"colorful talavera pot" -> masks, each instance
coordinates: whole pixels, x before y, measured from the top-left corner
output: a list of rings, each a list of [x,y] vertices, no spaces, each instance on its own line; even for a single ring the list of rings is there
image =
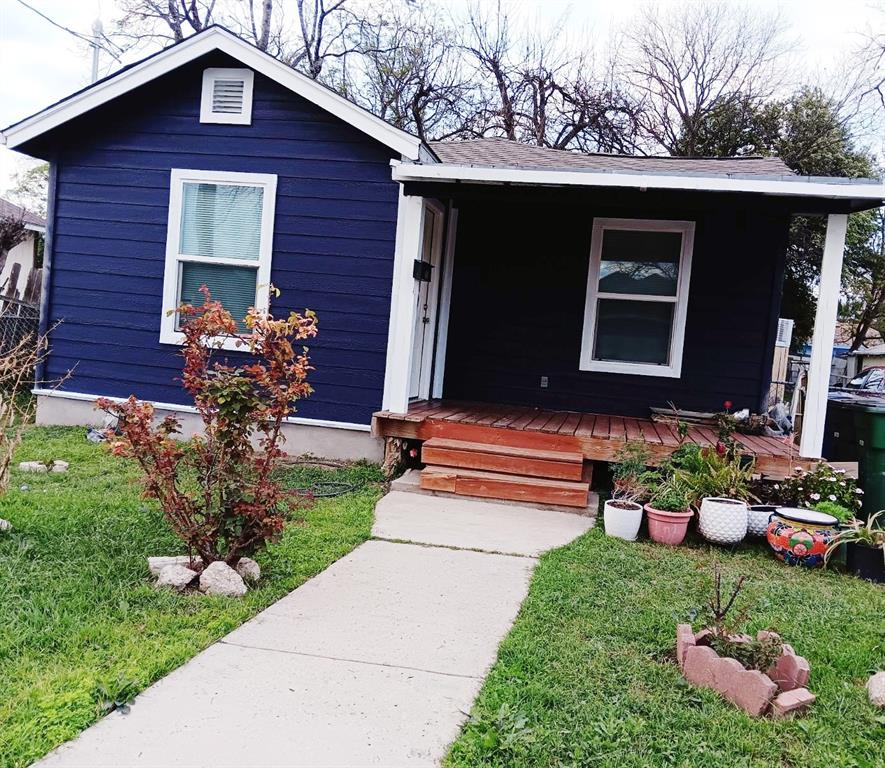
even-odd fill
[[[829,545],[837,534],[838,520],[833,516],[813,510],[780,507],[771,517],[767,530],[767,540],[776,557],[787,564],[815,567],[823,565],[825,554]]]

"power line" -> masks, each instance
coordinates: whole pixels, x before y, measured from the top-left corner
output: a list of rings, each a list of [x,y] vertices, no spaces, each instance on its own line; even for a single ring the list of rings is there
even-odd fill
[[[97,36],[93,37],[87,36],[77,32],[57,22],[43,12],[23,0],[17,0],[18,3],[36,14],[57,28],[66,32],[91,46],[99,48],[119,62],[120,58],[119,55],[105,45],[99,43]],[[102,38],[110,43],[107,37],[102,34]]]

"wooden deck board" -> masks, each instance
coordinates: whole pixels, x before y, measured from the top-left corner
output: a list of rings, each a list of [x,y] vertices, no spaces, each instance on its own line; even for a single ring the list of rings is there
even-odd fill
[[[407,414],[380,411],[373,415],[373,434],[422,440],[442,435],[460,439],[545,447],[552,450],[579,450],[587,460],[612,461],[624,443],[630,440],[643,441],[649,446],[653,464],[662,461],[682,443],[675,424],[634,417],[541,409],[524,406],[439,400],[412,403]],[[776,438],[740,434],[735,436],[745,455],[753,457],[760,472],[773,475],[792,471],[792,466],[810,467],[814,460],[800,458],[796,447]],[[718,438],[714,428],[692,425],[685,440],[706,447],[715,446]]]
[[[559,434],[568,435],[574,435],[575,432],[582,418],[583,414],[576,412],[569,412],[559,430]]]

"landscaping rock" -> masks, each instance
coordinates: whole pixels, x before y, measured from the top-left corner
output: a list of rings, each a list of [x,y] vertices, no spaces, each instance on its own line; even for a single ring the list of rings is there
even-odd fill
[[[0,533],[4,533],[9,532],[12,528],[12,524],[8,521],[4,519],[0,519]]]
[[[688,682],[695,686],[712,688],[714,684],[713,677],[713,667],[720,658],[712,648],[694,645],[687,648],[683,668],[683,675]]]
[[[728,691],[727,698],[740,708],[752,716],[761,716],[767,711],[773,698],[777,693],[777,685],[765,674],[757,670],[744,670],[734,681],[734,686]]]
[[[178,591],[182,591],[188,587],[198,575],[196,572],[182,565],[176,564],[171,564],[163,568],[160,572],[155,586],[159,588],[164,587],[170,587]]]
[[[62,460],[54,460],[52,466],[50,470],[53,473],[64,473],[68,471],[70,463]]]
[[[18,469],[23,472],[45,473],[48,471],[48,467],[44,463],[37,461],[24,461],[26,462],[19,462]]]
[[[170,565],[180,565],[186,567],[192,566],[191,559],[186,554],[179,556],[168,556],[148,557],[147,559],[150,572],[154,577],[158,577],[161,571],[166,567]],[[199,567],[202,563],[200,556],[195,556],[193,560],[193,566]]]
[[[253,559],[246,557],[241,557],[236,566],[236,572],[242,577],[244,581],[254,583],[260,579],[261,571],[259,564]]]
[[[712,667],[712,678],[713,688],[723,696],[727,697],[730,691],[739,685],[739,679],[745,670],[745,668],[738,660],[728,657],[719,657]]]
[[[771,703],[771,712],[774,717],[779,719],[792,714],[803,712],[816,700],[816,696],[805,688],[799,688],[782,692],[773,699]]]
[[[880,671],[872,675],[868,681],[866,686],[870,702],[875,706],[880,707],[885,707],[885,671]]]
[[[231,597],[243,597],[247,591],[246,584],[238,573],[224,562],[216,561],[205,568],[200,575],[199,589],[209,595],[217,595]]]
[[[684,666],[685,653],[687,648],[695,645],[695,636],[690,624],[677,624],[676,645],[676,649],[677,661],[680,667]]]
[[[756,635],[757,641],[762,642],[768,640],[781,641],[781,637],[778,633],[768,630],[759,630]]]
[[[767,672],[768,676],[775,682],[781,691],[788,691],[805,687],[810,677],[810,665],[805,658],[789,653],[783,653]]]
[[[710,646],[714,635],[711,629],[703,629],[694,635],[694,640],[696,645]]]

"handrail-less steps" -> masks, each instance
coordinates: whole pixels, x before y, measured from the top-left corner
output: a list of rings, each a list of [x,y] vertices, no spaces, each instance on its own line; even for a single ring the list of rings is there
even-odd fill
[[[584,467],[583,456],[580,452],[548,450],[434,437],[423,443],[422,460],[426,466],[421,475],[420,486],[424,489],[492,499],[509,500],[583,508],[588,505],[589,483],[583,481]]]

